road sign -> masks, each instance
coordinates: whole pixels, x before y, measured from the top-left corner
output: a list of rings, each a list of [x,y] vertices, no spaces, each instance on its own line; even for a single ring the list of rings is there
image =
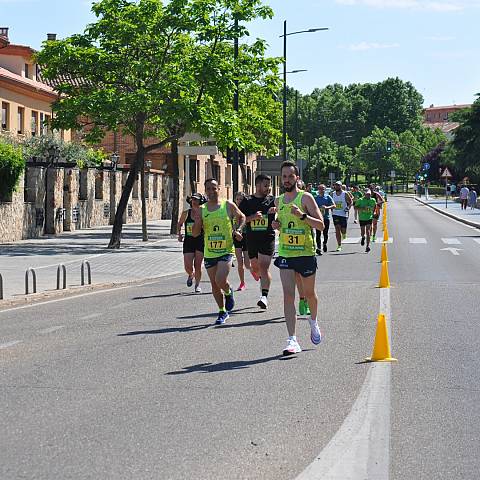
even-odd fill
[[[283,161],[283,157],[277,156],[269,158],[263,156],[259,156],[257,160],[257,173],[262,173],[273,176],[281,176],[280,168]]]
[[[428,163],[424,163],[423,166],[423,170],[429,170],[430,168],[430,164]]]
[[[391,178],[395,178],[396,174],[395,170],[391,170],[390,175]]]
[[[441,177],[442,178],[451,178],[452,176],[451,172],[449,171],[448,167],[445,167],[445,169],[442,174]]]
[[[335,179],[335,172],[330,172],[329,175],[329,179],[331,183],[333,183]]]

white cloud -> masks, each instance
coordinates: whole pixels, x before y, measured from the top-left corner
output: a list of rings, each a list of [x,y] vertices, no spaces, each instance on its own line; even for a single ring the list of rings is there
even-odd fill
[[[356,44],[351,44],[347,46],[341,46],[340,48],[347,49],[351,51],[363,51],[379,49],[386,49],[397,48],[401,45],[397,43],[388,44],[384,44],[375,42],[369,42],[363,41]]]
[[[401,9],[420,10],[440,12],[452,12],[465,10],[467,8],[476,7],[480,7],[480,0],[438,0],[434,1],[430,0],[335,0],[336,4],[349,5],[361,5],[376,8],[394,8]]]

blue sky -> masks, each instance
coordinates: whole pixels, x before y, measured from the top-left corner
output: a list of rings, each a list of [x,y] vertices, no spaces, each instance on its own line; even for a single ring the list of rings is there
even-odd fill
[[[266,39],[270,46],[269,55],[282,56],[283,44],[279,36],[283,30],[283,21],[287,19],[289,32],[315,27],[330,27],[329,31],[293,36],[288,38],[288,69],[308,69],[309,71],[289,76],[289,84],[305,93],[332,83],[348,84],[380,81],[390,76],[396,76],[411,81],[424,97],[426,106],[432,104],[439,105],[471,103],[480,89],[480,44],[478,32],[478,20],[480,16],[480,0],[266,0],[276,13],[273,20],[253,23],[250,28],[252,36]],[[85,25],[93,20],[89,0],[0,0],[0,26],[9,26],[11,42],[39,48],[48,31],[56,33],[61,37],[83,31]]]

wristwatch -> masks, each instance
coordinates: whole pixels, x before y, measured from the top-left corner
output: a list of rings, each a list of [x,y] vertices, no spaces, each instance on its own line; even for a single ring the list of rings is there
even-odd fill
[[[301,220],[305,220],[307,217],[307,213],[303,213],[300,218]]]

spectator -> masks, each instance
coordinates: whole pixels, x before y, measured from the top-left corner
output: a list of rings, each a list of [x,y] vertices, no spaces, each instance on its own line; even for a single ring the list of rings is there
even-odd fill
[[[477,193],[475,189],[476,188],[472,188],[469,193],[469,198],[468,196],[470,207],[472,210],[476,208],[477,200]]]
[[[460,197],[461,209],[466,211],[467,207],[469,195],[469,191],[470,192],[467,186],[465,185],[464,184],[460,191]]]

